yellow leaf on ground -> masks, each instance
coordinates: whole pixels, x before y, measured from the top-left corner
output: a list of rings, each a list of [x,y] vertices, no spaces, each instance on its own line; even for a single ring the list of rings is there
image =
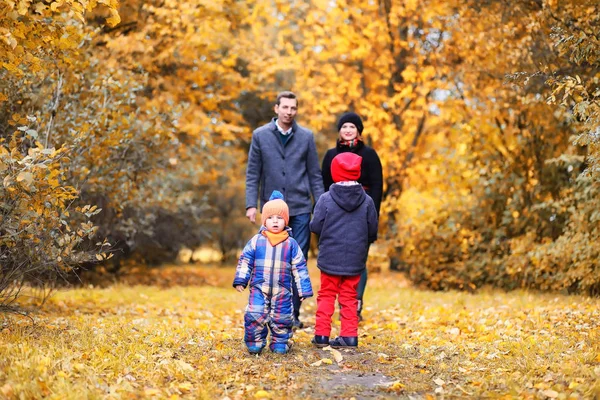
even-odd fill
[[[403,384],[399,381],[393,381],[389,386],[387,390],[389,391],[400,392],[404,390],[405,386],[404,384]]]
[[[546,390],[545,390],[541,393],[545,396],[551,398],[557,398],[559,394],[555,391],[550,389]]]
[[[182,391],[187,392],[191,391],[192,387],[192,385],[191,383],[186,381],[186,382],[181,383],[178,385],[178,389]]]
[[[260,390],[256,392],[254,396],[256,398],[270,398],[271,396],[272,395],[268,392],[264,390]]]
[[[185,371],[189,372],[194,371],[194,367],[188,363],[184,361],[180,360],[177,360],[176,363],[179,368],[183,371]]]
[[[331,348],[331,350],[330,350],[335,360],[338,364],[343,361],[343,357],[342,355],[338,350]]]

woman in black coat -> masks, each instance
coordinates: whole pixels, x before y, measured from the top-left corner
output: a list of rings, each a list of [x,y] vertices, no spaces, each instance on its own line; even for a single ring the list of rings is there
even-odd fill
[[[362,184],[367,194],[373,199],[378,215],[379,214],[383,191],[383,183],[382,166],[379,158],[374,149],[364,144],[361,136],[363,131],[363,124],[360,116],[351,112],[343,114],[339,120],[337,125],[339,136],[335,147],[328,150],[323,160],[322,167],[322,173],[325,192],[328,191],[330,186],[334,183],[331,174],[331,163],[333,159],[337,154],[345,152],[352,152],[362,157],[361,175],[357,182]],[[359,319],[363,320],[361,315],[363,303],[363,296],[365,291],[367,280],[367,273],[366,268],[362,275],[357,291],[357,297],[359,301],[358,308]]]

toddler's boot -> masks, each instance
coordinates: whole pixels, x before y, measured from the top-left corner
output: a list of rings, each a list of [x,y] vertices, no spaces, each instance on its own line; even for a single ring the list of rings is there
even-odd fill
[[[258,345],[247,344],[247,348],[249,353],[252,354],[259,354],[262,352],[263,348],[262,346]]]
[[[288,343],[271,343],[270,348],[273,353],[280,354],[285,354],[289,352],[291,350],[293,343],[292,341],[288,341]]]

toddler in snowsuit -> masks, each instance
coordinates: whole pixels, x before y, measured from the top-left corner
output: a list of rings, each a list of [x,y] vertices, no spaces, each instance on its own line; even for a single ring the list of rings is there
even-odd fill
[[[358,341],[357,289],[361,274],[365,269],[369,246],[377,238],[378,222],[377,212],[373,200],[365,192],[361,184],[356,181],[360,178],[362,157],[350,152],[343,152],[334,157],[331,164],[331,173],[334,183],[319,199],[315,207],[313,219],[310,224],[311,231],[319,235],[319,250],[317,265],[321,272],[321,287],[318,293],[314,343],[318,348],[330,345],[335,348],[346,347],[357,347]],[[340,336],[330,342],[331,318],[335,309],[336,296],[340,304],[341,324]]]
[[[240,292],[250,285],[249,301],[244,315],[245,327],[244,341],[250,353],[259,354],[266,345],[268,329],[271,330],[270,350],[276,353],[284,354],[288,352],[291,346],[293,319],[292,281],[295,281],[301,300],[313,296],[312,289],[305,258],[297,242],[289,234],[291,230],[287,225],[289,221],[289,209],[280,192],[274,190],[270,200],[264,204],[262,212],[262,225],[258,232],[246,245],[239,259],[233,286]]]

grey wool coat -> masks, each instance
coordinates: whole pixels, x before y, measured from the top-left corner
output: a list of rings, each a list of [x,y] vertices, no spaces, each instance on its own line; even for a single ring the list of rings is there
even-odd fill
[[[267,124],[256,129],[253,133],[251,145],[249,150],[246,174],[246,209],[257,206],[257,199],[260,199],[260,206],[267,202],[274,189],[282,193],[290,211],[290,216],[311,213],[313,205],[324,192],[321,171],[313,135],[311,131],[293,122],[291,135],[284,146],[280,138],[280,134],[274,119]]]

